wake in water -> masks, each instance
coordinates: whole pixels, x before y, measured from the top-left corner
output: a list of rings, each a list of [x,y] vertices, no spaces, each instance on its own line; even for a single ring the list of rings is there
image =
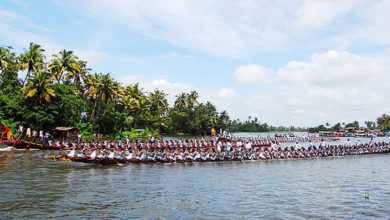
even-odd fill
[[[0,152],[8,152],[13,150],[15,148],[11,147],[6,147],[4,148],[0,148]]]

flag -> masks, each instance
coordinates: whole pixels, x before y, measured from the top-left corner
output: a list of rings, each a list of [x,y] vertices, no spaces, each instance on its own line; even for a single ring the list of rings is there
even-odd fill
[[[6,133],[8,133],[10,129],[5,125],[2,123],[2,131],[1,132],[3,137]]]
[[[14,140],[14,136],[8,126],[7,126],[2,123],[1,122],[2,127],[1,136],[2,140],[4,137],[7,137],[7,139],[12,140]]]

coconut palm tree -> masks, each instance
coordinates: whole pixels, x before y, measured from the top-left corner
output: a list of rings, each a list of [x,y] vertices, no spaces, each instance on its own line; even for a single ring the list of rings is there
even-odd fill
[[[135,84],[128,85],[125,90],[124,93],[126,96],[130,96],[132,98],[137,100],[143,98],[141,97],[145,97],[144,92],[143,94],[142,88],[139,87],[139,83],[135,83]]]
[[[166,97],[167,95],[164,91],[156,89],[154,91],[149,94],[148,99],[150,103],[150,114],[151,112],[150,118],[153,124],[153,126],[159,128],[166,127],[167,123],[167,118],[166,118],[168,111],[169,105]]]
[[[218,120],[217,116],[218,112],[217,114],[216,107],[209,101],[207,101],[205,105],[205,108],[206,106],[208,112],[208,116],[210,119],[210,123],[212,127],[215,127],[217,124],[217,118]]]
[[[23,85],[25,85],[25,84],[33,72],[37,72],[43,69],[44,65],[45,56],[43,53],[45,50],[41,48],[41,46],[37,44],[35,44],[31,42],[28,49],[24,49],[24,53],[20,54],[19,58],[20,60],[20,66],[21,70],[27,70],[27,72]]]
[[[224,128],[222,129],[226,129],[228,126],[228,122],[229,124],[230,118],[228,112],[224,110],[225,111],[222,111],[219,115],[219,127]]]
[[[50,102],[51,98],[56,96],[50,74],[51,73],[39,71],[41,72],[33,73],[32,77],[28,79],[28,82],[26,86],[22,89],[23,92],[26,96],[26,98],[30,98],[34,99],[40,103],[41,104]]]
[[[196,104],[200,103],[198,102],[199,94],[195,91],[191,91],[187,96],[187,105],[191,110]]]
[[[11,78],[15,79],[17,78],[17,74],[19,69],[18,60],[14,52],[11,52],[12,47],[0,47],[0,80],[3,81],[6,79],[11,79]]]
[[[138,83],[130,85],[128,85],[124,91],[124,94],[122,98],[122,102],[121,103],[127,113],[134,118],[135,124],[140,125],[137,123],[143,122],[147,122],[147,123],[151,121],[151,103],[147,96],[142,92],[142,88],[140,88]],[[160,93],[157,94],[161,95]]]
[[[133,110],[132,108],[133,115],[134,113],[135,123],[137,124],[140,122],[145,122],[147,123],[151,121],[150,108],[150,103],[148,99],[143,98],[136,101],[137,105],[134,105]]]
[[[80,92],[83,92],[82,84],[86,82],[85,81],[87,77],[87,73],[91,70],[86,66],[87,62],[80,60],[75,60],[71,65],[73,71],[67,72],[66,77],[65,75],[65,80],[73,82],[74,86],[75,84],[77,88]]]
[[[51,62],[48,67],[49,70],[57,81],[58,82],[62,81],[64,77],[64,74],[67,74],[67,78],[68,80],[72,78],[76,75],[81,72],[82,67],[80,67],[80,65],[84,65],[86,63],[81,63],[78,61],[78,57],[74,55],[73,51],[72,51],[62,50],[64,51],[60,51],[58,55],[53,55],[54,59]]]
[[[109,74],[95,73],[88,78],[87,84],[87,88],[86,95],[87,95],[94,99],[94,105],[91,116],[91,120],[93,121],[93,127],[95,123],[96,118],[100,111],[103,104],[108,103],[114,103],[117,99],[123,95],[121,87],[119,83],[115,81]],[[110,105],[106,105],[106,108],[102,116],[105,115]]]
[[[6,70],[9,65],[9,64],[14,56],[14,54],[15,53],[11,53],[10,48],[4,47],[0,47],[0,69],[2,72],[2,73]],[[13,56],[11,55],[13,54]]]
[[[168,107],[168,102],[166,98],[167,95],[164,91],[156,89],[154,91],[150,93],[149,98],[151,106],[150,109],[152,112],[156,112],[157,113],[161,116],[167,111]]]
[[[185,110],[186,106],[187,108],[187,104],[188,102],[186,101],[190,100],[188,98],[188,94],[184,92],[177,94],[176,96],[176,100],[174,104],[174,107],[181,111]]]

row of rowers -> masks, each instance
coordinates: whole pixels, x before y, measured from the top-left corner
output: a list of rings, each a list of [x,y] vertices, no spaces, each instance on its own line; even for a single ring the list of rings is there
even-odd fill
[[[320,146],[316,147],[302,148],[297,149],[293,147],[279,148],[278,149],[266,148],[247,149],[245,148],[233,148],[219,151],[215,148],[194,149],[196,148],[184,149],[177,148],[175,149],[135,149],[118,151],[114,149],[90,150],[91,151],[83,150],[78,152],[74,149],[69,152],[66,156],[70,158],[78,158],[91,160],[96,159],[138,160],[145,161],[198,161],[243,160],[276,159],[301,158],[323,157],[367,154],[378,153],[390,153],[390,144],[383,142],[371,142],[373,143],[346,145],[328,145],[324,147]]]
[[[137,140],[133,141],[126,140],[112,141],[104,140],[106,141],[88,141],[90,142],[83,141],[79,142],[65,141],[67,140],[59,141],[49,141],[49,146],[53,148],[64,149],[85,149],[83,148],[92,149],[112,148],[117,149],[127,149],[140,148],[144,149],[167,148],[194,148],[223,147],[240,147],[244,146],[249,147],[265,147],[274,145],[278,145],[285,142],[279,142],[275,140],[262,138],[235,138],[230,140],[226,139],[207,139],[202,138],[198,139],[177,139],[165,140],[141,141]],[[307,139],[309,145],[319,141],[324,142],[330,141],[330,142],[335,140],[324,138],[320,140],[314,139]],[[302,143],[306,141],[301,141]]]

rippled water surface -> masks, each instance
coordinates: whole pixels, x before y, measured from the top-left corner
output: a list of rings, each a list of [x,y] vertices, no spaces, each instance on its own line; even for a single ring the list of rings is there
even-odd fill
[[[42,151],[0,151],[0,219],[40,218],[107,218],[180,219],[256,219],[263,218],[286,219],[326,218],[357,219],[390,218],[390,154],[340,157],[333,158],[280,161],[234,162],[139,165],[109,166],[89,165],[71,162],[44,160]]]

